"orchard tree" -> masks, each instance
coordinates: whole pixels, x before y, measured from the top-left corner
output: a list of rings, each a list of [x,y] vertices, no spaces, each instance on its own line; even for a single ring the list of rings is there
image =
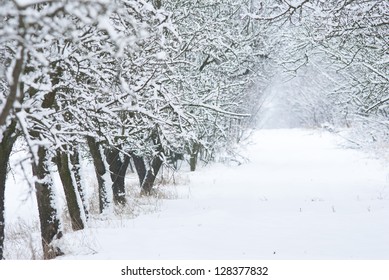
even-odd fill
[[[7,1],[1,11],[5,24],[1,28],[2,38],[1,48],[6,50],[6,57],[1,57],[8,69],[3,71],[2,90],[0,119],[1,123],[1,164],[2,170],[1,193],[4,194],[6,171],[12,146],[18,134],[24,137],[30,152],[39,211],[44,258],[51,258],[61,252],[53,246],[53,242],[62,235],[62,228],[55,203],[54,186],[52,176],[54,161],[57,165],[64,189],[74,230],[83,228],[85,222],[80,191],[80,179],[77,173],[77,146],[85,143],[80,136],[89,137],[101,136],[101,127],[96,126],[96,119],[102,116],[92,114],[102,102],[116,97],[110,88],[118,84],[117,73],[118,66],[117,59],[126,48],[132,49],[143,29],[139,29],[135,22],[141,24],[142,19],[131,17],[133,10],[139,6],[148,6],[144,1],[122,1],[118,3],[91,1],[67,1],[57,2],[47,1],[15,2]],[[118,26],[117,20],[125,17],[121,9],[123,5],[127,7],[128,19],[132,26]],[[1,242],[4,236],[4,209],[1,209]],[[103,195],[107,194],[109,186],[104,186]],[[4,195],[3,196],[1,207],[4,208]],[[124,29],[132,34],[123,33]]]
[[[388,15],[389,6],[387,1],[378,0],[366,1],[312,1],[303,0],[299,1],[262,1],[261,9],[247,15],[253,19],[268,24],[274,30],[272,38],[275,47],[272,57],[282,68],[286,72],[301,80],[303,76],[309,75],[307,82],[298,85],[302,92],[297,96],[302,107],[313,112],[318,110],[328,115],[318,119],[317,122],[327,122],[329,117],[341,118],[334,123],[350,125],[354,123],[367,123],[372,129],[378,124],[377,131],[382,129],[385,125],[387,117],[388,89],[388,55],[387,51],[388,39]],[[296,103],[294,99],[297,95],[291,95],[292,103]]]
[[[257,78],[263,75],[263,63],[267,58],[267,46],[265,40],[266,32],[264,27],[244,15],[256,8],[251,1],[199,1],[193,2],[171,1],[163,1],[162,6],[172,13],[172,22],[176,24],[179,37],[177,52],[171,55],[170,69],[165,81],[162,85],[171,92],[180,100],[184,111],[189,117],[189,130],[183,137],[178,143],[184,143],[185,153],[189,154],[191,170],[195,170],[199,153],[207,154],[209,159],[214,158],[217,152],[231,145],[236,133],[243,128],[244,121],[249,118],[255,106],[250,107],[256,99],[247,97],[248,92]]]
[[[365,119],[373,119],[380,118],[387,119],[388,115],[389,89],[389,80],[388,53],[387,49],[389,32],[388,27],[389,26],[388,19],[389,3],[386,1],[375,0],[373,1],[351,1],[343,3],[334,3],[331,7],[327,2],[323,5],[322,10],[327,12],[326,31],[323,36],[314,39],[319,44],[319,48],[331,57],[338,67],[338,72],[345,77],[345,85],[336,91],[344,104],[347,104],[347,109],[351,111]]]

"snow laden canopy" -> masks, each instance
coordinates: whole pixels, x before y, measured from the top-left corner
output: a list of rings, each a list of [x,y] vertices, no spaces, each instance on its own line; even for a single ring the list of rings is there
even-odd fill
[[[347,1],[297,0],[295,1],[262,1],[261,8],[255,13],[248,13],[247,16],[263,23],[270,23],[269,27],[273,30],[271,40],[275,48],[271,55],[272,60],[278,64],[278,77],[275,87],[281,88],[283,99],[288,107],[294,109],[302,125],[313,127],[325,125],[326,126],[361,127],[358,133],[366,138],[387,141],[388,132],[388,107],[389,95],[388,39],[389,34],[388,21],[389,2],[383,0],[365,1]]]

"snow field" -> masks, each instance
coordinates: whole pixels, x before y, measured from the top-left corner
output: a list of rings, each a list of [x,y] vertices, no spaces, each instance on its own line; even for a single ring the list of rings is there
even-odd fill
[[[385,259],[389,257],[389,230],[388,183],[386,170],[379,162],[358,151],[343,148],[339,139],[329,133],[295,129],[297,130],[265,130],[255,133],[254,144],[245,151],[251,163],[229,167],[219,164],[204,168],[190,175],[190,185],[178,187],[184,198],[175,200],[164,201],[161,211],[148,215],[139,216],[120,229],[99,229],[96,234],[102,249],[92,256],[70,255],[64,258],[109,259]]]
[[[190,178],[190,182],[176,186],[165,186],[158,190],[170,194],[163,199],[131,200],[129,207],[137,208],[138,213],[132,217],[124,213],[109,219],[92,218],[87,229],[75,233],[67,232],[59,244],[66,254],[62,259],[270,259],[389,259],[389,192],[387,171],[382,163],[357,150],[347,149],[346,143],[335,135],[325,132],[297,129],[270,129],[257,131],[243,153],[249,158],[250,162],[239,166],[228,166],[220,164],[204,167],[193,173],[180,172],[181,176]],[[21,203],[18,207],[8,202],[6,217],[9,221],[17,219],[34,220],[34,203]],[[14,200],[24,194],[14,190],[7,189],[6,197]]]

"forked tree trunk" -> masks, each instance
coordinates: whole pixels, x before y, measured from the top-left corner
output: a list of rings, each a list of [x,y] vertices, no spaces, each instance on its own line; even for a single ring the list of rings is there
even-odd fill
[[[112,198],[112,182],[109,173],[109,167],[108,169],[104,158],[104,154],[100,146],[93,137],[87,137],[87,142],[93,159],[95,170],[96,175],[98,183],[99,199],[99,207],[100,213],[103,213],[111,211],[112,203],[111,204]]]
[[[38,162],[33,164],[33,173],[37,180],[36,180],[35,184],[38,206],[38,210],[40,219],[41,237],[43,249],[44,259],[51,259],[61,254],[60,250],[52,245],[52,241],[53,241],[62,237],[62,233],[60,227],[60,222],[54,197],[54,186],[51,174],[50,175],[49,165],[51,160],[45,147],[38,147]]]
[[[142,184],[146,175],[146,167],[145,162],[143,157],[139,156],[132,152],[130,154],[133,160],[136,171],[138,175],[139,183],[140,186],[142,186]]]
[[[157,175],[161,167],[163,162],[162,158],[163,150],[162,144],[158,133],[158,128],[157,126],[153,132],[152,137],[154,144],[156,147],[156,154],[152,160],[141,185],[141,194],[150,195]]]
[[[113,197],[115,203],[119,205],[126,205],[125,190],[125,175],[130,162],[129,156],[123,154],[121,159],[121,155],[119,149],[115,149],[107,148],[105,151],[106,159],[109,166],[112,183]]]
[[[151,163],[150,167],[147,171],[146,175],[141,186],[141,194],[150,195],[157,175],[161,167],[163,162],[159,155],[158,155],[156,156],[155,156]]]
[[[0,143],[0,260],[4,258],[4,239],[5,219],[4,215],[5,207],[5,187],[7,175],[7,170],[11,152],[14,144],[17,138],[16,129],[16,122],[14,119],[9,126],[8,126],[3,134],[2,140]]]
[[[69,155],[63,151],[58,151],[56,160],[66,199],[67,204],[71,222],[72,228],[75,231],[79,230],[84,229],[85,225],[85,221],[81,200],[79,196],[76,181],[72,173],[72,169],[70,163]]]

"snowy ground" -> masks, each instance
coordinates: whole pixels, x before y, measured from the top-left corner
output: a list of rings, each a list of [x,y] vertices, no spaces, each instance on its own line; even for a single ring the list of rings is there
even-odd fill
[[[252,139],[253,144],[245,151],[251,162],[238,166],[212,165],[189,175],[190,183],[174,187],[178,198],[155,201],[157,210],[132,219],[118,218],[113,221],[92,221],[89,228],[81,232],[66,234],[62,241],[66,255],[60,259],[287,259],[389,259],[389,191],[388,170],[378,161],[359,151],[345,148],[340,138],[326,132],[295,129],[259,130]],[[9,205],[7,218],[15,221],[17,211],[13,205]],[[20,208],[21,213],[27,213]]]

